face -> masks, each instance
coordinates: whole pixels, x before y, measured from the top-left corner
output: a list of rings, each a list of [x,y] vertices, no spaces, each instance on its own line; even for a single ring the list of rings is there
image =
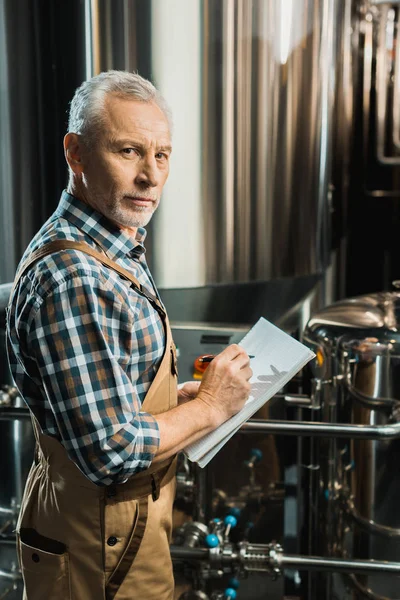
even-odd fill
[[[76,195],[121,228],[136,231],[136,227],[143,227],[149,222],[160,201],[161,193],[169,172],[169,159],[171,152],[171,142],[168,122],[162,110],[154,103],[123,99],[111,95],[106,99],[105,112],[105,125],[100,131],[95,143],[88,149],[84,148],[75,134],[67,134],[65,143],[67,159],[76,176]],[[73,166],[68,158],[68,145],[71,147],[70,160],[75,155],[78,159],[78,165]],[[67,136],[75,136],[68,144]]]

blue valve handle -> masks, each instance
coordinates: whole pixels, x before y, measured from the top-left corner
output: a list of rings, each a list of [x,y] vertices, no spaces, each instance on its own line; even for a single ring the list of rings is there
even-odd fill
[[[241,509],[237,507],[230,507],[229,510],[229,514],[232,515],[238,519],[240,517],[241,513]]]
[[[219,540],[216,534],[208,534],[205,539],[205,542],[208,548],[214,548],[218,546],[219,544]]]
[[[224,523],[227,527],[229,524],[231,528],[234,528],[237,524],[237,520],[235,516],[231,515],[227,515],[224,519]]]
[[[238,589],[240,585],[240,581],[236,578],[234,577],[229,580],[229,584],[230,588],[232,588],[236,590]]]
[[[256,448],[252,448],[254,449],[251,449],[251,459],[253,459],[256,461],[254,462],[258,462],[262,459],[263,455],[262,451]]]
[[[224,591],[224,598],[228,600],[235,600],[237,596],[237,593],[235,589],[231,588],[226,588]]]
[[[251,468],[253,468],[256,463],[260,462],[263,456],[262,451],[256,448],[252,448],[254,449],[251,449],[250,457],[248,460],[244,461],[247,466]]]
[[[229,536],[230,530],[236,526],[237,524],[237,519],[232,515],[227,515],[224,520],[224,524],[226,525],[225,533],[224,535],[226,539]]]
[[[253,529],[254,525],[254,523],[250,521],[246,523],[244,531],[244,539],[248,539],[251,531]]]

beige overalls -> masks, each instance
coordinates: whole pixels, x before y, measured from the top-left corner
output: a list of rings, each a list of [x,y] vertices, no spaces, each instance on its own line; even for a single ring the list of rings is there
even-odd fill
[[[37,421],[32,418],[37,444],[35,461],[28,477],[17,527],[18,553],[25,585],[24,600],[172,600],[174,584],[169,547],[172,521],[172,506],[175,493],[175,460],[169,459],[133,476],[124,484],[100,487],[89,481],[68,457],[65,449],[57,440],[42,433]],[[143,410],[155,414],[167,411],[177,404],[176,354],[166,313],[157,300],[150,296],[163,321],[166,335],[166,345],[161,364],[144,400]],[[19,271],[16,282],[33,263],[44,255],[67,248],[74,248],[90,254],[131,281],[139,293],[148,294],[130,273],[86,244],[61,240],[49,244],[38,250]]]

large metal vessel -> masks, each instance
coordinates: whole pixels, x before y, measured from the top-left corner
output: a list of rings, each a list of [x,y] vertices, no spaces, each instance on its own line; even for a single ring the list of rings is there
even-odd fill
[[[283,326],[283,315],[294,315],[289,330],[295,334],[309,317],[312,293],[321,278],[325,292],[316,301],[330,302],[336,294],[328,284],[335,269],[330,269],[332,192],[330,184],[333,149],[339,201],[346,207],[349,149],[353,117],[352,94],[352,58],[357,49],[357,7],[365,3],[354,0],[108,0],[71,0],[67,3],[19,1],[15,11],[15,0],[0,1],[0,64],[2,143],[0,151],[0,232],[3,251],[0,257],[0,283],[12,281],[16,264],[30,238],[55,207],[67,177],[62,147],[68,103],[80,81],[109,68],[136,70],[154,81],[166,97],[175,116],[171,173],[159,211],[150,228],[148,242],[149,257],[156,280],[175,319],[229,322],[248,326],[262,315]],[[295,475],[298,445],[258,433],[256,443],[264,448],[264,458],[255,474],[250,456],[255,441],[238,437],[214,463],[222,507],[234,498],[243,503],[249,494],[258,522],[252,533],[256,541],[265,542],[285,534],[295,552],[300,514],[295,497],[300,484]],[[1,479],[13,482],[8,487],[0,485],[6,507],[18,501],[32,447],[32,434],[28,426],[13,418],[1,424],[5,459]],[[0,321],[0,385],[11,383],[6,365],[4,326]],[[272,593],[271,581],[263,579],[255,585],[260,598]],[[240,484],[232,471],[231,450],[239,466]],[[214,515],[215,499],[204,502],[204,511]],[[273,406],[263,416],[285,417]],[[291,570],[291,591],[296,593],[296,572]],[[249,582],[247,598],[256,598]],[[10,286],[4,285],[4,307]],[[206,484],[210,496],[213,473]],[[338,240],[343,229],[342,223],[335,232]],[[10,575],[10,562],[2,565]],[[19,69],[12,68],[17,56]],[[331,470],[327,481],[335,481]],[[309,599],[326,599],[323,594]]]
[[[24,404],[13,384],[7,363],[5,332],[5,323],[6,309],[11,288],[10,284],[0,285],[0,454],[1,458],[0,463],[0,597],[9,600],[20,600],[22,593],[22,588],[19,576],[15,548],[14,532],[25,481],[33,459],[34,445],[34,437],[30,421],[26,419]],[[18,414],[22,414],[24,418],[18,418]]]
[[[2,193],[1,232],[6,245],[0,264],[0,282],[11,281],[17,261],[29,239],[56,204],[66,178],[61,146],[69,100],[81,80],[109,68],[135,70],[152,79],[166,96],[175,117],[171,174],[148,240],[155,279],[162,288],[201,286],[205,284],[268,280],[279,277],[298,277],[325,271],[330,261],[330,179],[335,82],[340,62],[338,44],[344,30],[344,0],[284,0],[192,0],[89,0],[68,2],[68,10],[52,2],[32,3],[22,0],[19,12],[15,12],[15,3],[6,0],[2,3],[4,35],[0,37],[4,55],[0,75],[7,93],[0,98],[0,109],[5,125],[0,166]],[[25,148],[24,178],[17,177],[21,142]],[[63,26],[69,22],[69,53],[63,52]],[[16,39],[20,71],[14,72],[11,61]],[[25,225],[21,225],[18,214],[26,214]],[[41,152],[37,152],[35,140],[40,140]],[[51,47],[44,45],[43,38],[51,40]],[[30,122],[21,122],[20,113]]]
[[[300,0],[293,2],[246,0],[216,2],[208,0],[197,3],[173,2],[186,28],[176,32],[181,41],[165,45],[169,21],[175,18],[168,3],[153,2],[154,33],[153,50],[155,75],[177,115],[192,114],[200,136],[193,145],[184,122],[179,123],[176,131],[173,185],[168,186],[160,217],[155,223],[155,235],[169,238],[168,258],[155,248],[157,273],[163,287],[201,285],[205,283],[262,280],[285,276],[297,276],[323,271],[329,262],[330,243],[328,189],[330,170],[331,136],[334,95],[336,38],[332,24],[337,23],[339,3],[331,0],[316,3]],[[198,232],[187,248],[190,270],[181,274],[170,268],[180,254],[179,232],[188,228],[195,209]],[[183,69],[170,72],[169,68],[188,36],[191,40],[185,47],[192,61],[199,66],[193,88],[189,89]],[[191,161],[187,181],[192,177],[189,199],[182,184],[181,169],[189,142]],[[197,101],[198,110],[189,114],[189,108]],[[159,48],[163,48],[162,64],[158,56]],[[179,223],[173,216],[179,211]]]
[[[313,374],[318,382],[319,394],[313,410],[316,420],[333,423],[387,427],[400,423],[400,292],[386,292],[362,296],[335,303],[313,316],[305,330],[304,339],[318,355],[313,364]],[[398,467],[400,442],[398,438],[354,439],[343,435],[342,439],[315,440],[309,448],[311,461],[317,466],[311,481],[313,488],[313,500],[309,507],[309,525],[316,532],[309,552],[341,557],[352,556],[362,558],[392,561],[400,561],[400,493]],[[338,598],[399,598],[399,580],[382,574],[366,577],[351,575],[344,587],[336,576],[314,576],[311,597]]]

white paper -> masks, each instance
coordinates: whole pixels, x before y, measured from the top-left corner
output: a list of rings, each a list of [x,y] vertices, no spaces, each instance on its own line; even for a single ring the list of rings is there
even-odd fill
[[[250,396],[241,411],[212,432],[185,448],[184,452],[190,460],[196,462],[203,468],[213,458],[222,447],[240,428],[242,424],[246,421],[270,399],[312,359],[315,355],[311,350],[262,317],[245,336],[239,344],[253,357],[250,362],[253,373]]]

